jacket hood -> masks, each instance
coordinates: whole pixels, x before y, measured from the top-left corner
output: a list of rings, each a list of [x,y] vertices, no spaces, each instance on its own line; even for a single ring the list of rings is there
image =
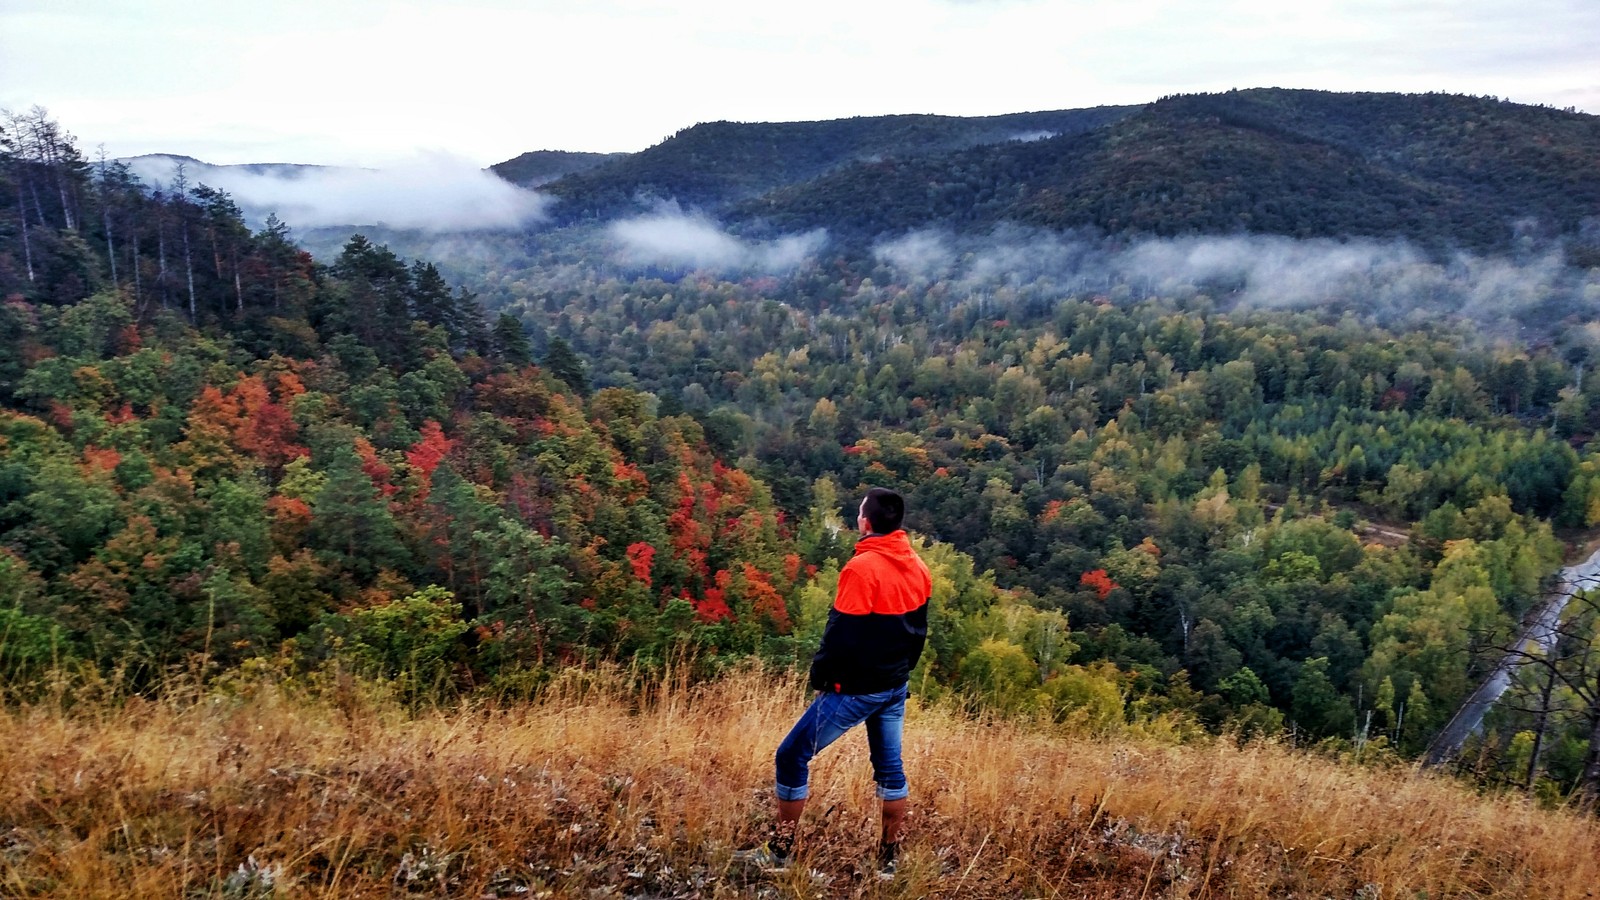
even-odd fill
[[[904,529],[884,535],[868,535],[857,542],[854,555],[841,572],[839,590],[834,607],[841,612],[854,614],[871,613],[900,615],[925,604],[931,593],[931,574],[917,554]]]
[[[859,539],[853,552],[858,556],[864,553],[878,554],[903,561],[920,560],[910,541],[908,533],[902,529],[886,534],[868,534]]]

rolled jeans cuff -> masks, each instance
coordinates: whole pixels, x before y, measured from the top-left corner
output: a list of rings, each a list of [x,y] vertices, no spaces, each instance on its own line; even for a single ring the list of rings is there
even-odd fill
[[[893,801],[907,798],[909,794],[909,788],[907,784],[897,788],[887,788],[880,784],[876,788],[876,794],[879,799],[885,801]]]
[[[808,799],[809,794],[809,784],[804,784],[794,788],[778,783],[775,787],[776,798],[782,801],[795,801]]]

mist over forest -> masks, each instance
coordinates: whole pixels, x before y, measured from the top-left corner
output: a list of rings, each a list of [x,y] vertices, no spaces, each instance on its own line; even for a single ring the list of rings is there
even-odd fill
[[[931,228],[877,239],[864,247],[843,245],[822,228],[799,234],[747,238],[708,215],[662,203],[659,211],[607,223],[598,235],[532,231],[516,238],[474,237],[450,231],[369,230],[398,250],[436,260],[469,285],[486,268],[502,269],[536,257],[547,246],[556,258],[578,243],[589,251],[575,268],[567,267],[567,284],[582,281],[590,270],[622,277],[648,276],[675,279],[701,274],[734,279],[796,275],[846,258],[866,270],[881,265],[895,281],[944,283],[957,291],[982,292],[1026,286],[1043,301],[1081,296],[1164,297],[1186,302],[1202,297],[1216,310],[1268,308],[1346,312],[1395,328],[1460,318],[1513,341],[1532,343],[1553,338],[1573,320],[1593,320],[1600,312],[1600,279],[1595,269],[1572,265],[1563,242],[1530,239],[1517,253],[1431,252],[1404,240],[1301,238],[1273,235],[1158,237],[1115,240],[1085,232],[1058,232],[1021,225],[1002,225],[983,235]],[[337,252],[346,229],[328,226],[310,237],[323,254]]]
[[[249,225],[259,228],[270,214],[303,228],[378,226],[435,233],[463,233],[516,229],[541,222],[550,198],[512,185],[469,162],[443,154],[427,154],[375,169],[274,164],[215,166],[196,160],[165,155],[142,156],[126,160],[132,174],[153,188],[170,189],[181,165],[188,181],[228,192],[239,205]]]
[[[1163,100],[1139,114],[1130,107],[1031,115],[1057,128],[1020,129],[1005,116],[992,126],[926,117],[880,129],[869,120],[772,126],[719,123],[690,129],[634,155],[531,153],[483,171],[440,158],[381,174],[263,166],[211,169],[256,217],[271,209],[303,229],[318,255],[332,256],[349,227],[364,226],[402,250],[435,259],[465,282],[492,268],[542,266],[555,257],[629,277],[701,273],[732,278],[790,275],[810,266],[888,264],[899,278],[947,281],[965,291],[1026,284],[1057,298],[1089,293],[1207,299],[1216,307],[1342,310],[1388,324],[1420,325],[1440,317],[1462,317],[1509,339],[1534,342],[1552,337],[1573,317],[1592,317],[1597,299],[1592,266],[1600,257],[1600,189],[1567,167],[1566,156],[1594,151],[1594,118],[1473,98],[1259,91]],[[1038,225],[1038,201],[1012,202],[1014,217],[993,219],[975,212],[996,205],[983,196],[1061,191],[1051,167],[1059,159],[1129,186],[1123,197],[1097,200],[1102,211],[1064,228]],[[1163,165],[1192,177],[1188,185],[1121,170],[1115,158],[1099,156],[1102,134],[1147,141],[1176,134],[1212,154],[1203,172],[1183,153]],[[909,170],[935,182],[921,194],[966,197],[971,206],[933,204],[915,215],[882,214],[864,231],[853,204],[879,188],[866,183],[839,197],[829,185],[872,177],[891,186]],[[1351,166],[1382,167],[1407,185],[1316,184]],[[1396,139],[1379,124],[1402,113],[1439,120],[1428,139]],[[1122,227],[1153,188],[1167,201],[1155,233]],[[1514,158],[1527,178],[1518,189],[1507,185],[1503,158]],[[1332,149],[1328,158],[1299,159],[1308,136]],[[1529,149],[1529,130],[1547,129],[1540,152]],[[1188,206],[1174,195],[1206,196],[1210,206]],[[1333,205],[1314,198],[1340,189],[1346,197]],[[511,189],[490,172],[537,187]],[[885,208],[905,205],[904,192],[882,199]],[[1214,216],[1216,208],[1235,209],[1232,225]],[[822,216],[794,213],[798,197]],[[1357,211],[1356,197],[1373,213],[1339,222]],[[1297,166],[1295,183],[1274,169]],[[1414,164],[1407,154],[1437,154]]]

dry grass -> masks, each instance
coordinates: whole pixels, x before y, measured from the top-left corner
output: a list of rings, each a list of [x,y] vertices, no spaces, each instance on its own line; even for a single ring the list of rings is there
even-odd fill
[[[668,686],[639,693],[616,680],[575,675],[535,702],[411,714],[382,701],[297,700],[270,686],[242,698],[97,704],[67,712],[48,704],[0,709],[0,895],[68,897],[301,896],[618,897],[866,896],[887,897],[1236,898],[1594,898],[1600,879],[1600,828],[1593,819],[1535,808],[1512,797],[1478,798],[1449,780],[1345,767],[1274,746],[1168,746],[1147,742],[1051,736],[1021,725],[978,721],[944,710],[912,710],[905,740],[914,807],[901,876],[885,884],[865,873],[877,826],[864,739],[851,734],[814,764],[812,804],[802,836],[803,866],[779,876],[752,874],[729,862],[735,845],[758,839],[769,820],[770,754],[804,704],[800,684],[755,671],[697,687]]]

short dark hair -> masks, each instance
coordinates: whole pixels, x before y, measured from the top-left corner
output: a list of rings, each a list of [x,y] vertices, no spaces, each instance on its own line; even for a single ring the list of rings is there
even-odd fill
[[[897,492],[886,488],[874,487],[867,491],[862,507],[862,513],[868,520],[873,533],[887,534],[901,528],[905,511],[905,502]]]

